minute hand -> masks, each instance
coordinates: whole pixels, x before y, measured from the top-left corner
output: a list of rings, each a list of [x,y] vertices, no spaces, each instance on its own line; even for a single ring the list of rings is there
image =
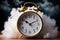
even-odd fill
[[[36,22],[37,22],[37,20],[31,23],[32,24]]]
[[[37,22],[37,20],[33,22],[28,25],[31,25],[36,22]]]

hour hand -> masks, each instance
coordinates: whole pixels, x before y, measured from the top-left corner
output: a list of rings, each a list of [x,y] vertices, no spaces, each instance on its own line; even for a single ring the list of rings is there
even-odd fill
[[[28,23],[30,22],[26,21],[24,22]]]

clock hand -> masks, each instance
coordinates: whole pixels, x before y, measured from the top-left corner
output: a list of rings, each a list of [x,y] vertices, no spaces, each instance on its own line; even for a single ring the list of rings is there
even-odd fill
[[[27,21],[24,22],[28,23],[29,25],[31,24]]]
[[[31,23],[32,24],[38,21],[38,18],[37,20]]]
[[[30,27],[33,23],[37,22],[38,18],[37,20],[31,23],[29,23]]]
[[[28,23],[30,22],[26,21],[24,22]]]

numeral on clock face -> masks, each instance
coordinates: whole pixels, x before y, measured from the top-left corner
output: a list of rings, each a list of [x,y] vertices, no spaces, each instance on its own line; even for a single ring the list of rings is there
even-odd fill
[[[35,28],[38,30],[38,27]]]
[[[29,31],[29,34],[31,34],[31,31]]]
[[[31,18],[31,16],[28,17]]]
[[[34,14],[33,19],[35,19],[35,15]]]
[[[33,29],[33,30],[35,34],[35,29]]]
[[[21,27],[22,31],[24,28],[22,25]]]
[[[27,29],[25,29],[25,33],[27,33]]]
[[[38,22],[38,27],[40,25]]]

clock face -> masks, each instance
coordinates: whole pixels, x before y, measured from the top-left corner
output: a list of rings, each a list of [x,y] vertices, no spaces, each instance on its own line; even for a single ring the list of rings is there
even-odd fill
[[[19,31],[20,32],[24,35],[29,36],[35,36],[36,35],[41,31],[42,27],[42,19],[41,18],[37,13],[33,12],[26,12],[22,14],[19,18],[17,22],[17,27]]]

